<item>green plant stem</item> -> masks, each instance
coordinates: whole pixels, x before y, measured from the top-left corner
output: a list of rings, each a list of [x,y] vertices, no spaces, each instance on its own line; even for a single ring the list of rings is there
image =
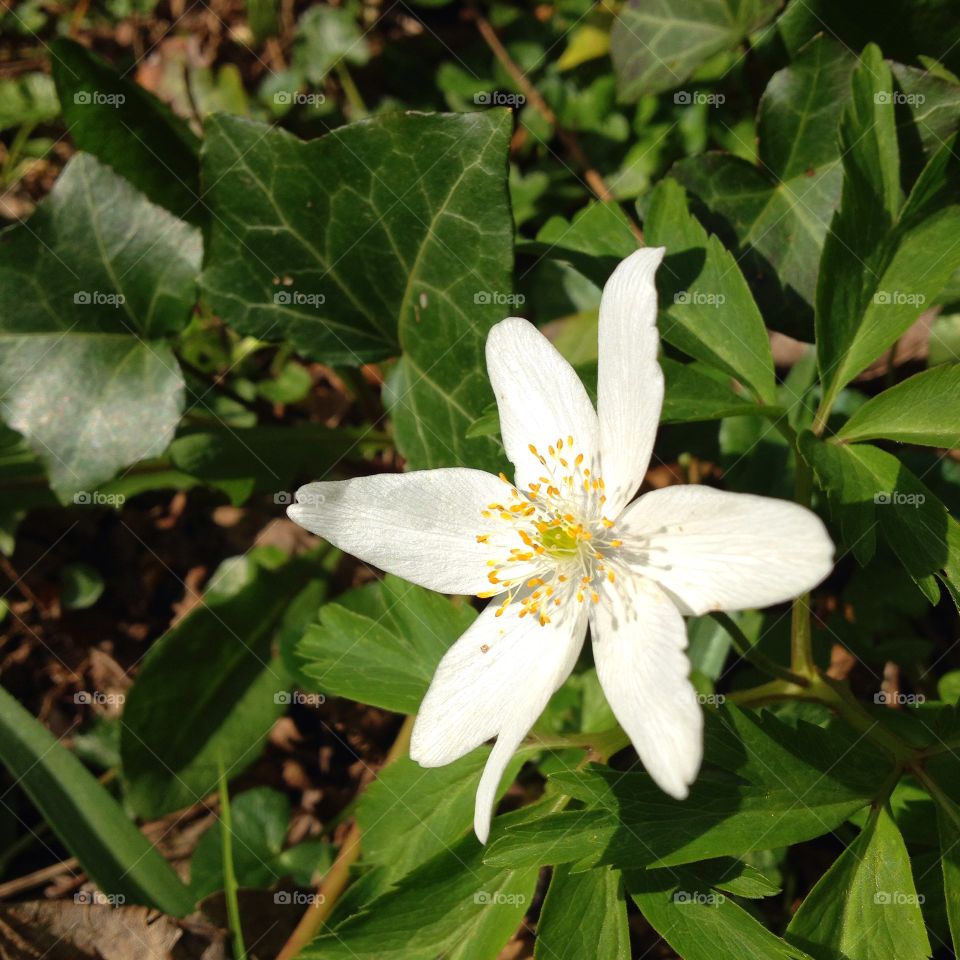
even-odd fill
[[[334,68],[350,107],[351,119],[356,120],[365,117],[369,111],[357,86],[345,62],[341,60],[337,62]]]
[[[915,763],[906,767],[924,787],[933,799],[953,822],[956,828],[960,831],[960,810],[953,801],[941,788],[920,763]]]
[[[221,834],[222,838],[222,866],[224,885],[224,892],[228,921],[233,947],[234,960],[245,960],[246,954],[237,894],[237,882],[233,858],[233,841],[231,808],[228,787],[222,757],[218,757]]]
[[[804,593],[793,601],[791,628],[791,668],[792,672],[803,677],[812,677],[816,675],[816,667],[812,652],[810,593]],[[797,458],[795,498],[798,503],[806,507],[810,507],[812,488],[812,471],[797,453]]]
[[[746,659],[759,669],[786,682],[804,687],[807,683],[806,677],[781,666],[758,651],[733,618],[722,612],[714,612],[709,615],[723,627],[730,637],[734,647],[740,656]]]

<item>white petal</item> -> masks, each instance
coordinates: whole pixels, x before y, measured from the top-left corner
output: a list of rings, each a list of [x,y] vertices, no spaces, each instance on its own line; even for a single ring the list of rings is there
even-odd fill
[[[676,600],[682,612],[690,614],[763,607],[794,598],[820,583],[832,570],[834,546],[821,520],[811,511],[795,503],[745,494],[730,493],[699,485],[677,485],[651,491],[629,506],[618,522],[616,535],[624,539],[623,558],[658,583]]]
[[[579,656],[586,630],[586,612],[582,604],[564,602],[544,627],[532,616],[519,617],[520,604],[515,600],[499,618],[495,615],[499,604],[491,603],[469,629],[443,657],[419,711],[411,738],[410,757],[425,767],[441,766],[456,760],[494,736],[499,738],[488,760],[477,794],[475,831],[483,843],[487,838],[496,789],[502,774],[516,748],[541,714],[551,696],[569,675]]]
[[[484,518],[482,514],[492,502],[501,502],[511,488],[497,477],[478,470],[453,468],[397,474],[382,474],[342,481],[309,483],[297,491],[297,503],[287,509],[292,520],[350,554],[381,569],[428,588],[445,593],[474,594],[490,590],[488,561],[500,555],[494,544],[477,542],[478,534],[498,535],[496,517]],[[517,576],[532,575],[538,567],[531,563],[529,570],[518,570]]]
[[[597,415],[577,374],[551,343],[528,321],[518,318],[508,318],[494,326],[489,333],[486,346],[487,367],[498,405],[503,442],[508,456],[516,468],[516,484],[524,489],[544,475],[557,480],[555,486],[561,488],[560,478],[571,471],[557,462],[560,455],[572,465],[577,454],[584,454],[583,467],[596,473],[599,462],[599,433]],[[546,469],[530,448],[532,444],[547,461]],[[549,450],[556,447],[561,440],[565,448],[554,455]],[[572,452],[569,446],[570,436],[574,441]]]
[[[606,507],[608,516],[614,517],[629,501],[642,482],[653,449],[664,393],[664,379],[658,362],[657,297],[654,276],[664,254],[664,248],[645,248],[635,252],[620,263],[604,287],[599,314],[598,408],[602,473],[608,500]]]
[[[601,590],[600,602],[591,609],[592,646],[600,683],[615,716],[631,740],[651,778],[668,794],[678,799],[685,798],[701,764],[703,718],[696,694],[688,678],[690,667],[685,652],[687,642],[685,623],[673,603],[653,581],[623,571],[614,584],[607,582]]]

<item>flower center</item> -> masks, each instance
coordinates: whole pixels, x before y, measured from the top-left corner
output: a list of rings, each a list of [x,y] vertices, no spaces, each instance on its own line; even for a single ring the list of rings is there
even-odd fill
[[[598,586],[601,580],[615,581],[610,556],[622,543],[608,536],[613,522],[601,514],[605,500],[603,479],[584,464],[584,455],[576,452],[572,436],[550,445],[544,456],[531,444],[530,450],[543,466],[545,475],[528,484],[529,491],[520,491],[501,474],[501,479],[509,489],[509,501],[489,504],[482,514],[488,532],[476,535],[479,542],[491,545],[488,576],[492,589],[478,595],[484,598],[504,595],[495,616],[501,616],[515,599],[520,606],[519,617],[534,616],[542,626],[550,622],[550,614],[567,602],[599,602]]]

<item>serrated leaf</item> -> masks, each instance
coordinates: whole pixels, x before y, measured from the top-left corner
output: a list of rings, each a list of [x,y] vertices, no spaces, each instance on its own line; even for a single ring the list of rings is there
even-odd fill
[[[692,422],[746,415],[777,416],[783,413],[782,408],[754,403],[736,391],[730,378],[697,364],[682,364],[664,357],[659,361],[665,377],[665,395],[661,418],[663,423],[680,422]]]
[[[644,917],[673,949],[686,960],[770,960],[811,960],[808,954],[777,937],[746,911],[721,893],[696,888],[697,878],[682,870],[631,871],[626,876],[628,890]]]
[[[870,819],[866,827],[823,876],[801,905],[788,926],[787,936],[790,941],[805,949],[817,960],[924,960],[930,956],[930,947],[910,867],[910,858],[900,833],[886,808],[879,808]]]
[[[883,439],[951,448],[960,446],[960,364],[947,364],[915,375],[872,398],[856,410],[836,435],[838,439],[851,442],[875,439]]]
[[[301,672],[315,684],[315,689],[401,713],[416,714],[440,658],[476,618],[476,613],[468,604],[452,602],[447,598],[390,575],[380,581],[364,586],[321,608],[319,622],[310,627],[296,646],[295,655],[302,665]]]
[[[686,353],[743,381],[762,402],[775,403],[776,397],[772,356],[763,320],[735,260],[715,236],[710,236],[688,209],[684,190],[673,179],[662,180],[650,196],[644,225],[648,244],[666,246],[667,253],[656,278],[660,300],[660,327],[662,336]]]
[[[131,903],[148,905],[175,916],[183,916],[193,909],[193,899],[168,864],[131,822],[113,797],[80,762],[5,690],[0,687],[0,760],[31,799],[46,822],[105,894],[124,897]]]
[[[28,223],[11,227],[0,234],[0,407],[5,422],[23,434],[46,465],[54,490],[62,497],[81,489],[91,490],[134,461],[161,454],[171,440],[183,405],[184,381],[172,351],[162,338],[184,327],[194,302],[194,281],[201,257],[200,232],[173,218],[92,157],[79,153],[70,162]]]
[[[492,399],[483,358],[486,332],[509,311],[502,305],[511,288],[512,226],[508,204],[506,160],[511,123],[508,111],[492,110],[481,114],[429,115],[395,113],[344,127],[307,144],[282,131],[233,117],[216,116],[209,119],[202,160],[213,221],[202,284],[206,303],[234,328],[259,338],[288,341],[304,355],[327,362],[353,365],[403,354],[388,383],[387,402],[394,419],[398,446],[412,468],[458,464],[500,470],[500,449],[489,437],[466,439],[466,430]]]
[[[135,81],[121,76],[115,69],[78,42],[59,37],[50,44],[51,67],[66,124],[77,147],[94,155],[129,181],[154,203],[191,222],[200,223],[204,213],[199,184],[199,141],[184,121],[174,115],[170,109]]]
[[[306,960],[435,960],[440,956],[453,960],[486,960],[497,956],[529,907],[537,879],[538,868],[515,870],[486,866],[482,860],[484,848],[471,833],[400,880],[396,886],[359,913],[338,924],[330,934],[317,938],[299,954]],[[530,817],[530,808],[496,819],[494,829]]]
[[[756,716],[727,707],[708,727],[706,765],[685,801],[671,800],[645,774],[592,767],[580,773],[561,773],[550,778],[557,790],[587,804],[590,809],[564,812],[511,829],[489,849],[487,863],[516,866],[542,862],[558,863],[575,861],[624,867],[673,865],[787,845],[827,833],[868,802],[877,786],[877,765],[890,766],[884,757],[840,728],[827,730],[804,723],[794,730],[768,713]],[[844,769],[836,769],[836,753],[844,753]]]
[[[127,802],[144,817],[156,817],[199,801],[217,786],[219,758],[231,778],[257,759],[261,745],[288,701],[288,678],[280,660],[272,655],[272,637],[288,603],[309,579],[313,568],[305,561],[288,562],[279,550],[262,548],[243,557],[225,561],[207,589],[204,602],[153,644],[129,693],[124,710],[121,747]]]
[[[587,956],[599,960],[630,960],[630,942],[625,899],[620,871],[611,869],[595,869],[573,874],[566,865],[554,869],[538,925],[534,954],[535,960],[578,960]]]
[[[691,75],[699,65],[715,54],[733,47],[751,32],[772,18],[780,6],[779,0],[629,0],[616,19],[611,34],[611,51],[621,99],[633,101],[643,94],[659,92],[677,87]]]

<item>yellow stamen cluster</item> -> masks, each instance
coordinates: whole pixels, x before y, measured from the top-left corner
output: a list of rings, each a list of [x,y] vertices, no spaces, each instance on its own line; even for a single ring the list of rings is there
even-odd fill
[[[509,500],[489,504],[480,514],[496,532],[477,534],[477,542],[500,547],[501,558],[488,560],[491,589],[479,595],[483,598],[505,594],[495,614],[499,618],[516,598],[520,604],[519,617],[534,616],[544,626],[550,622],[549,610],[561,605],[565,596],[576,596],[578,602],[599,602],[600,596],[592,585],[595,579],[616,582],[606,551],[621,546],[621,541],[607,539],[607,532],[615,524],[601,514],[605,498],[603,479],[584,465],[584,455],[575,451],[574,438],[569,436],[549,445],[545,454],[532,444],[528,448],[546,471],[524,491],[512,485],[502,473],[499,478],[509,487]],[[519,539],[520,544],[502,543],[504,532]],[[539,570],[537,576],[528,576],[532,564]],[[510,525],[505,531],[498,521]]]

